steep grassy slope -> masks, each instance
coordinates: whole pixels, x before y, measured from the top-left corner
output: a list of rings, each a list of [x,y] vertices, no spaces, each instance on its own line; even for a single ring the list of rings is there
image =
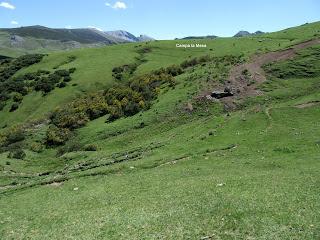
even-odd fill
[[[289,28],[278,32],[265,34],[261,35],[261,37],[267,37],[280,39],[278,38],[287,39],[288,39],[292,41],[295,41],[300,39],[304,37],[304,36],[317,37],[319,38],[320,34],[319,26],[319,22],[314,22],[316,23],[307,23],[300,26],[296,27]]]
[[[265,92],[262,96],[248,98],[236,111],[226,112],[221,102],[200,100],[196,97],[204,90],[212,90],[221,77],[226,77],[231,66],[222,66],[217,59],[186,69],[184,73],[175,78],[176,84],[174,88],[163,87],[150,109],[129,117],[106,123],[106,115],[91,121],[84,127],[75,130],[75,135],[61,148],[68,148],[63,155],[56,155],[59,148],[46,148],[39,153],[26,149],[26,156],[24,160],[8,158],[8,152],[0,153],[0,238],[13,239],[201,239],[319,239],[319,176],[320,128],[319,124],[320,80],[319,44],[301,51],[294,59],[265,66],[267,81],[259,87]],[[142,54],[137,52],[140,48],[133,44],[96,49],[88,49],[71,52],[77,59],[61,68],[77,67],[72,81],[78,85],[55,90],[44,97],[39,93],[26,96],[18,110],[10,114],[5,108],[0,117],[8,125],[44,116],[55,107],[64,104],[80,94],[108,87],[115,84],[112,74],[113,67],[135,62],[140,59],[139,66],[133,75],[140,75],[158,68],[180,63],[190,57],[206,55],[223,56],[228,54],[241,55],[247,60],[253,53],[281,49],[295,43],[313,38],[314,32],[319,30],[319,23],[294,29],[295,40],[256,37],[252,38],[204,40],[199,41],[208,44],[206,49],[182,49],[174,47],[176,43],[185,43],[185,41],[165,41],[150,43],[151,50]],[[19,72],[20,74],[41,69],[49,70],[64,61],[71,53],[52,53],[41,62]],[[29,127],[26,140],[31,142],[44,138],[46,129],[45,122]],[[74,146],[85,146],[89,144],[96,146],[98,151],[75,150]]]

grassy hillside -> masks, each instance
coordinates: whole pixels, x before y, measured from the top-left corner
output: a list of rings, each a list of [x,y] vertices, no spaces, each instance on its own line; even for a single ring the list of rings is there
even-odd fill
[[[8,109],[0,113],[0,118],[3,119],[3,124],[11,124],[20,122],[27,118],[39,118],[55,107],[75,97],[78,93],[92,91],[112,83],[111,69],[122,64],[129,64],[135,61],[135,57],[140,56],[136,51],[146,45],[152,49],[149,53],[143,54],[144,61],[137,69],[136,74],[140,74],[181,62],[188,58],[202,56],[208,54],[215,56],[221,56],[229,54],[238,55],[242,54],[247,57],[254,53],[265,52],[284,48],[300,41],[306,40],[314,37],[315,30],[319,24],[307,31],[304,28],[296,30],[297,36],[295,40],[279,38],[272,40],[268,38],[259,37],[235,38],[220,38],[212,40],[192,40],[160,41],[152,42],[147,44],[143,43],[139,44],[124,44],[120,46],[110,46],[101,48],[85,49],[63,52],[53,53],[48,56],[40,63],[17,73],[17,75],[32,71],[43,70],[49,70],[63,62],[70,56],[76,56],[76,60],[72,63],[61,66],[61,68],[75,67],[79,70],[75,73],[74,80],[78,85],[74,87],[70,86],[62,90],[56,90],[45,97],[49,100],[41,101],[42,97],[38,94],[29,94],[23,101],[20,108],[14,113],[7,114]],[[208,48],[191,48],[193,49],[176,48],[176,43],[197,43],[205,43]],[[49,102],[50,106],[46,106]],[[37,106],[36,111],[34,106]]]
[[[129,44],[48,54],[40,62],[18,71],[13,77],[40,70],[76,69],[66,87],[56,88],[45,95],[40,92],[32,91],[24,97],[17,110],[8,112],[13,100],[9,100],[0,114],[2,132],[11,131],[10,144],[0,150],[0,239],[7,239],[243,239],[320,239],[319,217],[320,201],[319,193],[320,111],[320,44],[300,50],[292,59],[268,64],[263,66],[268,81],[258,87],[264,94],[243,98],[234,111],[228,111],[222,101],[205,100],[199,97],[205,92],[215,90],[220,84],[228,82],[228,74],[233,65],[250,60],[251,55],[284,49],[294,44],[316,38],[315,34],[320,28],[319,22],[287,30],[288,36],[282,31],[254,37],[234,38],[220,38],[212,40],[193,40],[159,41],[146,44]],[[48,115],[56,108],[70,110],[72,101],[79,100],[88,94],[111,88],[132,87],[134,80],[153,71],[182,63],[209,54],[205,61],[183,68],[183,73],[174,74],[174,86],[161,83],[149,107],[137,113],[108,122],[108,114],[103,114],[91,119],[85,124],[72,130],[72,135],[62,146],[47,146],[45,142],[48,130]],[[113,77],[113,68],[125,65],[125,70],[134,65],[134,71],[125,73],[120,81]],[[177,43],[206,43],[208,48],[176,48]],[[18,148],[27,155],[18,160],[9,152]],[[23,139],[16,128],[9,128],[16,124],[23,124]],[[75,59],[70,62],[65,61],[72,55]],[[169,71],[165,68],[161,73],[165,75]]]

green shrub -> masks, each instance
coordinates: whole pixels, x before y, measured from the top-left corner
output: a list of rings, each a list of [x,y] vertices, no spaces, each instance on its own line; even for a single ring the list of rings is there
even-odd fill
[[[128,77],[132,74],[133,74],[136,69],[137,69],[138,65],[139,64],[134,63],[132,64],[127,64],[117,67],[116,67],[112,69],[113,77],[118,80],[122,80],[123,78]]]
[[[5,134],[1,133],[0,134],[0,147],[5,147],[7,144],[7,136]]]
[[[182,66],[175,65],[171,65],[173,66],[169,66],[166,70],[167,74],[169,74],[173,76],[174,77],[179,75],[183,73],[183,71],[181,67]]]
[[[25,138],[25,134],[24,130],[20,127],[14,126],[9,129],[6,134],[6,139],[7,145],[9,145],[18,142],[23,141]]]
[[[70,82],[72,80],[70,76],[65,76],[63,80],[65,82]]]
[[[201,63],[209,62],[209,61],[213,59],[208,55],[204,55],[206,56],[202,56],[198,58],[198,62]]]
[[[180,64],[181,67],[185,69],[186,68],[194,66],[198,64],[198,62],[197,58],[193,58],[189,60],[186,60]]]
[[[5,93],[5,88],[4,90],[0,84],[0,89],[2,92],[0,94],[0,101],[4,102],[5,101],[9,99],[10,99],[10,97],[8,93],[6,91]]]
[[[46,141],[48,145],[61,145],[65,143],[71,136],[71,132],[69,129],[65,128],[59,128],[54,125],[50,125],[47,131],[46,136]]]
[[[38,77],[40,75],[46,75],[50,74],[50,71],[46,70],[38,70],[37,73]]]
[[[61,77],[65,77],[70,75],[69,70],[68,70],[62,69],[64,70],[56,70],[54,73],[55,75],[59,75]]]
[[[2,111],[6,105],[5,102],[1,102],[0,100],[0,111]]]
[[[70,68],[69,71],[70,74],[74,73],[76,70],[76,68]]]
[[[17,103],[13,103],[11,106],[10,110],[8,111],[13,112],[19,108],[19,104]]]
[[[85,145],[84,150],[87,151],[97,151],[98,149],[98,147],[96,145],[92,144],[87,144],[89,145]]]
[[[66,153],[71,152],[81,151],[83,147],[79,142],[75,141],[69,141],[66,145],[59,148],[57,152],[57,156],[61,156]]]
[[[141,54],[150,53],[152,50],[152,48],[148,46],[144,47],[143,47],[137,50],[137,52]]]
[[[41,143],[35,142],[31,144],[30,149],[32,151],[37,153],[41,153],[43,151],[44,147]]]
[[[23,97],[21,93],[15,93],[13,96],[13,101],[19,103],[23,100]]]
[[[57,84],[58,89],[59,88],[63,88],[67,86],[68,85],[64,82],[61,82]]]
[[[51,120],[53,124],[60,128],[64,128],[73,129],[83,126],[89,121],[89,117],[87,116],[86,112],[79,110],[75,108],[65,108],[61,109],[58,109],[54,111],[51,117]]]
[[[25,152],[21,149],[16,149],[11,151],[10,151],[8,155],[8,158],[20,159],[24,159],[26,156]]]
[[[0,82],[3,82],[7,80],[13,76],[16,72],[25,67],[27,67],[36,63],[40,62],[44,56],[45,55],[39,54],[28,54],[30,55],[25,55],[17,58],[15,59],[9,59],[5,61],[7,62],[2,62],[2,67],[0,70]]]

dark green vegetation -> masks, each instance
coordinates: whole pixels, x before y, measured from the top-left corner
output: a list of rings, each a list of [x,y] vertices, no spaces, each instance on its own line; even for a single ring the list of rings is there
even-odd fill
[[[71,67],[69,70],[62,69],[60,70],[56,70],[52,73],[46,70],[39,70],[35,72],[29,72],[22,75],[14,76],[18,71],[22,69],[30,66],[41,61],[44,55],[36,54],[34,55],[27,55],[20,57],[16,59],[5,59],[0,62],[0,109],[2,110],[5,106],[8,101],[12,99],[13,103],[11,106],[10,112],[17,110],[24,97],[25,96],[33,91],[41,91],[45,94],[49,93],[56,87],[62,88],[67,86],[67,82],[70,82],[71,80],[70,74],[74,73],[76,69]]]
[[[293,59],[266,65],[267,81],[259,86],[265,93],[257,97],[249,97],[232,112],[227,112],[221,102],[208,100],[199,97],[203,92],[214,90],[217,85],[228,81],[228,73],[232,66],[249,59],[252,54],[285,48],[293,44],[313,38],[320,28],[319,22],[287,30],[288,38],[281,32],[253,37],[234,39],[199,40],[208,45],[207,49],[177,49],[174,41],[161,41],[139,46],[133,44],[50,54],[37,63],[16,72],[11,79],[41,70],[63,75],[75,68],[71,84],[63,88],[55,88],[48,93],[32,91],[22,98],[18,109],[10,113],[10,105],[6,105],[0,113],[1,122],[0,141],[0,239],[202,239],[319,239],[319,199],[320,105],[319,45],[302,50]],[[113,76],[114,72],[122,74],[120,80]],[[18,100],[20,96],[13,96],[8,102]],[[68,61],[70,55],[76,58],[72,61]]]

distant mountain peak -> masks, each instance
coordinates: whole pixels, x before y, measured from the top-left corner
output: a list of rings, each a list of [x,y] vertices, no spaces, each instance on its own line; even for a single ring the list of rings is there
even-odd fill
[[[180,39],[185,40],[200,39],[214,39],[218,37],[214,35],[208,35],[206,36],[190,36],[182,38]]]
[[[116,30],[114,31],[106,31],[105,33],[114,37],[117,38],[121,39],[125,41],[131,42],[135,42],[139,41],[137,37],[136,37],[132,34],[126,31],[122,30]]]
[[[242,37],[251,35],[251,33],[247,31],[242,30],[240,31],[236,34],[235,33],[234,37]]]
[[[144,42],[153,41],[156,39],[150,37],[146,35],[141,34],[138,38],[140,42]]]
[[[116,38],[120,39],[126,42],[141,42],[150,41],[154,40],[154,39],[146,35],[141,35],[138,37],[137,37],[130,33],[126,31],[122,30],[117,30],[115,31],[108,31],[104,32],[104,33],[113,37]]]
[[[75,29],[65,28],[49,28],[44,26],[38,25],[33,25],[35,26],[30,26],[14,28],[4,28],[0,30],[8,33],[11,35],[22,37],[29,37],[37,39],[42,39],[53,40],[63,42],[76,42],[82,44],[111,44],[120,43],[135,42],[148,41],[155,40],[145,35],[141,35],[140,37],[137,37],[132,34],[128,32],[123,30],[113,31],[109,31],[105,32],[95,27],[79,28]]]
[[[257,31],[253,33],[247,32],[249,31],[242,30],[240,31],[236,34],[235,33],[234,37],[244,37],[246,36],[257,35],[265,33],[261,31]]]

